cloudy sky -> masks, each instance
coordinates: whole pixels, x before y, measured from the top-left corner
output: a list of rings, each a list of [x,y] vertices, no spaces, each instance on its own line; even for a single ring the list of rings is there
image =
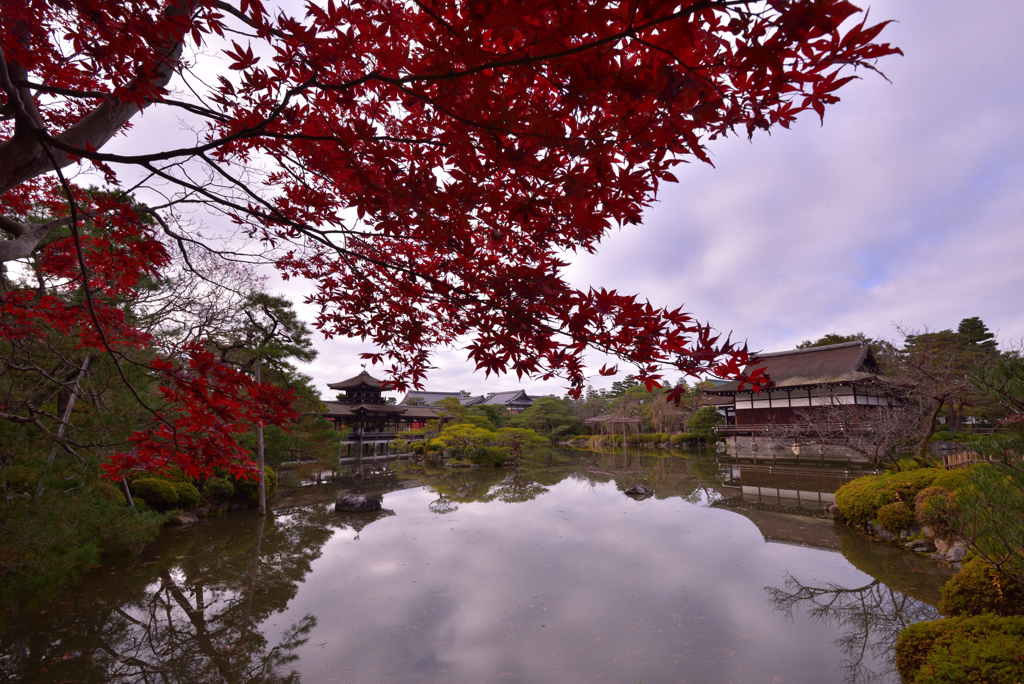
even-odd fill
[[[902,48],[906,55],[887,58],[879,65],[890,81],[870,72],[840,91],[842,101],[828,110],[823,127],[815,116],[805,116],[791,130],[718,141],[709,148],[715,167],[697,162],[677,168],[678,185],[665,185],[658,202],[644,215],[644,224],[612,233],[597,254],[577,259],[569,270],[576,287],[601,286],[642,295],[658,305],[679,306],[761,351],[782,350],[825,334],[863,332],[872,337],[895,337],[895,326],[949,328],[965,317],[980,316],[1005,344],[1024,337],[1020,299],[1024,281],[1024,126],[1024,43],[1017,34],[1024,23],[1024,4],[1017,0],[989,0],[971,4],[949,0],[880,0],[870,6],[872,21],[894,19],[881,38]],[[440,350],[426,386],[436,390],[467,390],[477,393],[522,387],[535,394],[564,394],[564,382],[539,383],[507,377],[484,379],[457,350]],[[358,373],[358,354],[370,346],[338,338],[318,341],[319,359],[303,368],[328,397],[326,384]],[[137,152],[148,144],[167,145],[168,120],[155,112],[134,120],[136,130],[108,146]],[[301,284],[272,281],[271,287],[292,297],[308,321],[315,312],[300,302],[308,292]],[[595,385],[607,387],[614,378],[595,378]]]
[[[881,38],[902,48],[906,56],[889,58],[879,65],[891,82],[869,72],[841,92],[842,102],[828,110],[823,127],[814,116],[806,116],[793,128],[755,137],[719,141],[710,147],[715,168],[697,163],[678,168],[679,185],[668,185],[640,225],[610,234],[597,255],[577,259],[569,271],[576,286],[600,285],[640,294],[659,305],[680,306],[762,351],[782,350],[824,334],[862,332],[874,337],[893,337],[895,323],[910,327],[954,328],[964,317],[979,316],[1005,343],[1024,337],[1021,296],[1024,288],[1024,43],[1017,34],[1024,23],[1024,3],[1014,0],[973,3],[915,0],[886,0],[871,4],[872,20],[895,19]],[[456,350],[440,354],[427,384],[431,389],[482,392],[522,386],[531,392],[563,394],[563,383],[518,383],[514,377],[485,380]],[[320,343],[321,357],[304,370],[322,384],[358,373],[357,343],[336,340]],[[612,379],[595,378],[596,386],[608,386]]]

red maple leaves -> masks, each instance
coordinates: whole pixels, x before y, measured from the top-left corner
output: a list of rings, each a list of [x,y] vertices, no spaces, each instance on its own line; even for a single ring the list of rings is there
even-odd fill
[[[17,144],[37,145],[101,165],[136,165],[180,190],[180,196],[214,206],[276,251],[275,262],[286,277],[310,278],[316,282],[317,326],[327,335],[361,336],[379,346],[373,362],[389,361],[393,387],[421,384],[436,346],[460,345],[484,372],[566,378],[574,394],[585,384],[587,350],[606,352],[638,367],[638,378],[652,388],[667,370],[738,378],[748,354],[681,311],[654,307],[632,295],[569,286],[562,275],[570,253],[593,250],[611,227],[637,223],[662,182],[677,182],[670,169],[690,157],[708,161],[704,145],[719,136],[789,125],[801,111],[823,113],[856,68],[873,69],[875,60],[899,51],[875,40],[885,24],[853,23],[856,7],[842,0],[724,1],[517,0],[307,3],[300,16],[258,2],[77,0],[67,3],[1,0],[0,39],[14,79],[5,91],[9,105],[24,97],[46,105],[0,125],[0,156]],[[197,146],[134,155],[99,150],[112,131],[91,134],[75,126],[105,107],[106,121],[128,120],[137,108],[153,103],[172,106],[204,132]],[[214,80],[193,78],[182,52],[185,41],[223,51],[228,68]],[[84,242],[104,282],[115,289],[131,286],[114,275],[129,268],[121,251],[101,242]],[[197,96],[179,101],[166,88],[169,67]],[[20,177],[0,171],[0,190],[18,197]],[[229,26],[251,37],[246,45],[223,39]],[[36,131],[19,138],[18,126]],[[73,273],[73,263],[52,265]],[[99,234],[115,234],[117,221]]]

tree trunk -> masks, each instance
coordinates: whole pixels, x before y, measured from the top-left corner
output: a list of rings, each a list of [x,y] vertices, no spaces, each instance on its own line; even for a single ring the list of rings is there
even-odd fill
[[[125,499],[128,506],[133,509],[135,508],[134,502],[129,489],[126,478],[122,477],[121,480],[122,490],[125,496]]]
[[[87,370],[91,360],[91,355],[86,355],[77,376],[62,417],[62,421],[57,432],[57,442],[55,442],[47,459],[46,467],[43,474],[40,478],[35,495],[36,500],[43,495],[45,479],[53,465],[58,447],[59,440],[63,437],[70,419],[72,410],[76,400],[80,385],[81,380]]]
[[[262,420],[256,424],[257,452],[257,458],[259,469],[259,512],[260,516],[265,516],[267,511],[266,506],[266,498],[264,452],[264,434]],[[258,384],[261,382],[261,359],[257,357],[255,365],[255,378]]]
[[[936,419],[942,408],[945,402],[944,398],[932,398],[933,405],[928,415],[927,420],[923,422],[920,439],[917,452],[917,459],[921,461],[927,460],[928,454],[927,450],[932,431],[933,431]]]

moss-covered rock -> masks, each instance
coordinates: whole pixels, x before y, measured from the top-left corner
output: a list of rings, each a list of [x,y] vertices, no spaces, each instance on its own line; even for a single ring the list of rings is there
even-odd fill
[[[877,519],[884,529],[893,533],[897,533],[902,530],[909,528],[915,524],[916,520],[914,513],[908,505],[902,501],[887,504],[879,509],[877,513]]]
[[[896,647],[896,664],[902,680],[906,684],[1018,684],[1024,679],[1024,618],[982,615],[971,617],[957,617],[911,625],[902,631]]]
[[[1024,588],[1003,578],[983,559],[975,557],[966,561],[958,573],[943,586],[939,610],[948,616],[970,616],[991,613],[1005,615],[1024,614]]]
[[[149,509],[157,511],[168,511],[178,507],[178,493],[173,482],[159,478],[141,478],[132,482],[131,489],[133,496],[142,498]]]

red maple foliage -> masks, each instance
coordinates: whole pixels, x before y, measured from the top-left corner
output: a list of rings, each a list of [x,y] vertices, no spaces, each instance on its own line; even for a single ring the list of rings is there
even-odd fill
[[[283,275],[315,280],[321,332],[370,339],[381,351],[366,356],[375,363],[388,361],[392,387],[420,386],[437,346],[463,344],[476,365],[487,372],[565,378],[575,394],[585,383],[584,354],[594,348],[637,366],[639,380],[656,387],[665,369],[738,378],[748,353],[681,311],[660,308],[618,291],[574,289],[562,277],[568,254],[592,250],[613,225],[636,224],[663,182],[675,182],[671,167],[692,157],[708,162],[704,144],[726,134],[789,126],[803,110],[822,116],[852,74],[899,50],[875,41],[884,25],[855,20],[859,9],[844,0],[585,0],[369,0],[306,2],[298,13],[253,0],[0,0],[0,81],[4,118],[0,131],[0,225],[12,238],[0,243],[0,262],[30,255],[52,226],[26,221],[29,208],[50,202],[59,217],[74,211],[103,227],[96,237],[49,245],[48,267],[89,288],[131,288],[136,275],[161,266],[159,240],[131,232],[133,206],[81,206],[81,192],[52,171],[73,164],[93,164],[111,183],[128,166],[141,171],[174,201],[208,204],[271,249]],[[186,367],[152,367],[173,380],[166,391],[170,404],[187,404],[115,463],[150,468],[181,451],[187,471],[205,470],[229,448],[232,427],[253,413],[239,397],[257,391],[195,350]],[[23,335],[32,326],[75,320],[87,345],[131,344],[131,333],[94,299],[70,318],[13,292],[3,294],[2,335]],[[199,132],[193,144],[137,154],[103,152],[102,147],[145,107],[173,108]],[[236,399],[219,405],[221,392]]]

